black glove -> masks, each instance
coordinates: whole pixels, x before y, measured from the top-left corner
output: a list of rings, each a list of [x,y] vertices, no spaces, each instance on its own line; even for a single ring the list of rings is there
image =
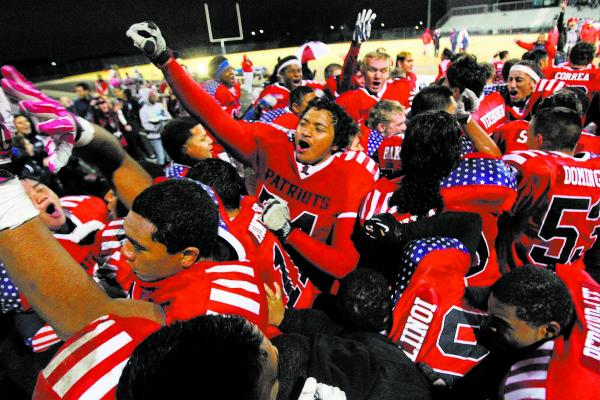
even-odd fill
[[[133,40],[133,44],[145,54],[148,59],[158,66],[163,65],[167,62],[171,55],[171,51],[167,48],[166,43],[157,25],[151,21],[146,21],[144,22],[134,24],[127,30],[126,35]]]
[[[369,238],[386,242],[398,242],[402,240],[402,231],[400,228],[400,223],[394,218],[392,214],[386,213],[379,214],[366,221],[364,227],[365,233]]]

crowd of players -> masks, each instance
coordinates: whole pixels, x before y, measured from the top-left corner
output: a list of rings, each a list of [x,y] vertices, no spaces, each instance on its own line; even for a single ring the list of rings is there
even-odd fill
[[[326,82],[316,82],[298,57],[279,59],[269,83],[246,111],[240,108],[242,90],[226,57],[216,56],[210,63],[211,80],[198,84],[174,57],[158,27],[149,21],[132,25],[126,35],[163,73],[170,96],[163,107],[152,89],[143,88],[145,103],[139,110],[131,96],[141,87],[114,85],[122,104],[116,109],[101,108],[106,98],[72,105],[50,98],[9,65],[2,68],[2,91],[22,112],[13,120],[3,115],[0,181],[0,303],[4,331],[21,336],[29,347],[3,341],[0,382],[13,397],[32,392],[31,377],[39,373],[33,397],[43,399],[145,399],[197,397],[232,399],[555,399],[600,397],[600,196],[600,69],[593,65],[596,45],[581,39],[566,48],[541,37],[521,59],[512,59],[502,50],[489,68],[469,54],[443,50],[436,82],[419,89],[410,52],[401,52],[393,61],[383,48],[359,57],[361,44],[368,39],[375,14],[365,9],[358,16],[351,46],[343,64],[326,67]],[[72,179],[93,181],[85,185],[66,185]]]

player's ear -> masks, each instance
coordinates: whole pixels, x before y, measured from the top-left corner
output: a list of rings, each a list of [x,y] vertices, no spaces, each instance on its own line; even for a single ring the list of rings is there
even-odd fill
[[[551,339],[556,337],[560,334],[561,328],[560,324],[555,321],[551,321],[549,322],[543,326],[543,332],[544,338]]]
[[[383,133],[385,130],[385,125],[383,123],[379,123],[376,125],[376,129],[379,133]]]
[[[459,101],[461,97],[461,92],[459,88],[458,87],[453,87],[455,88],[452,88],[454,100]]]
[[[295,114],[299,114],[300,110],[300,106],[294,103],[292,103],[291,106],[291,111]]]
[[[197,261],[200,255],[200,250],[196,247],[194,247],[190,246],[180,252],[182,254],[181,265],[184,269],[188,268],[195,264]]]

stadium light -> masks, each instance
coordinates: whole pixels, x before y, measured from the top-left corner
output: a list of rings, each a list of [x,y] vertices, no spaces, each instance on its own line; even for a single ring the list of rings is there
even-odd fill
[[[419,28],[419,26],[416,25],[415,28],[417,31]]]
[[[419,25],[423,25],[423,21],[419,21]]]
[[[330,29],[333,30],[334,30],[334,26],[332,25],[330,25]]]
[[[344,27],[342,24],[340,27],[340,30],[343,30],[344,28]]]
[[[56,62],[52,61],[51,64],[52,66],[56,66],[57,65]]]
[[[265,30],[261,29],[258,31],[262,34],[265,32],[263,31]]]
[[[253,36],[257,34],[256,33],[255,31],[251,31],[251,35]]]
[[[386,25],[383,23],[380,24],[382,28],[383,27]]]

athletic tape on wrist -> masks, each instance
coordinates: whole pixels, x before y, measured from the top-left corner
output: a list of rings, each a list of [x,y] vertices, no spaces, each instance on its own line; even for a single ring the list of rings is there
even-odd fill
[[[35,207],[27,195],[20,181],[16,178],[0,185],[0,231],[7,229],[12,229],[17,227],[37,216],[39,212]]]
[[[81,117],[76,117],[76,121],[78,125],[78,138],[74,146],[75,147],[80,147],[84,146],[88,144],[93,140],[94,136],[94,128],[92,124],[88,121]]]

